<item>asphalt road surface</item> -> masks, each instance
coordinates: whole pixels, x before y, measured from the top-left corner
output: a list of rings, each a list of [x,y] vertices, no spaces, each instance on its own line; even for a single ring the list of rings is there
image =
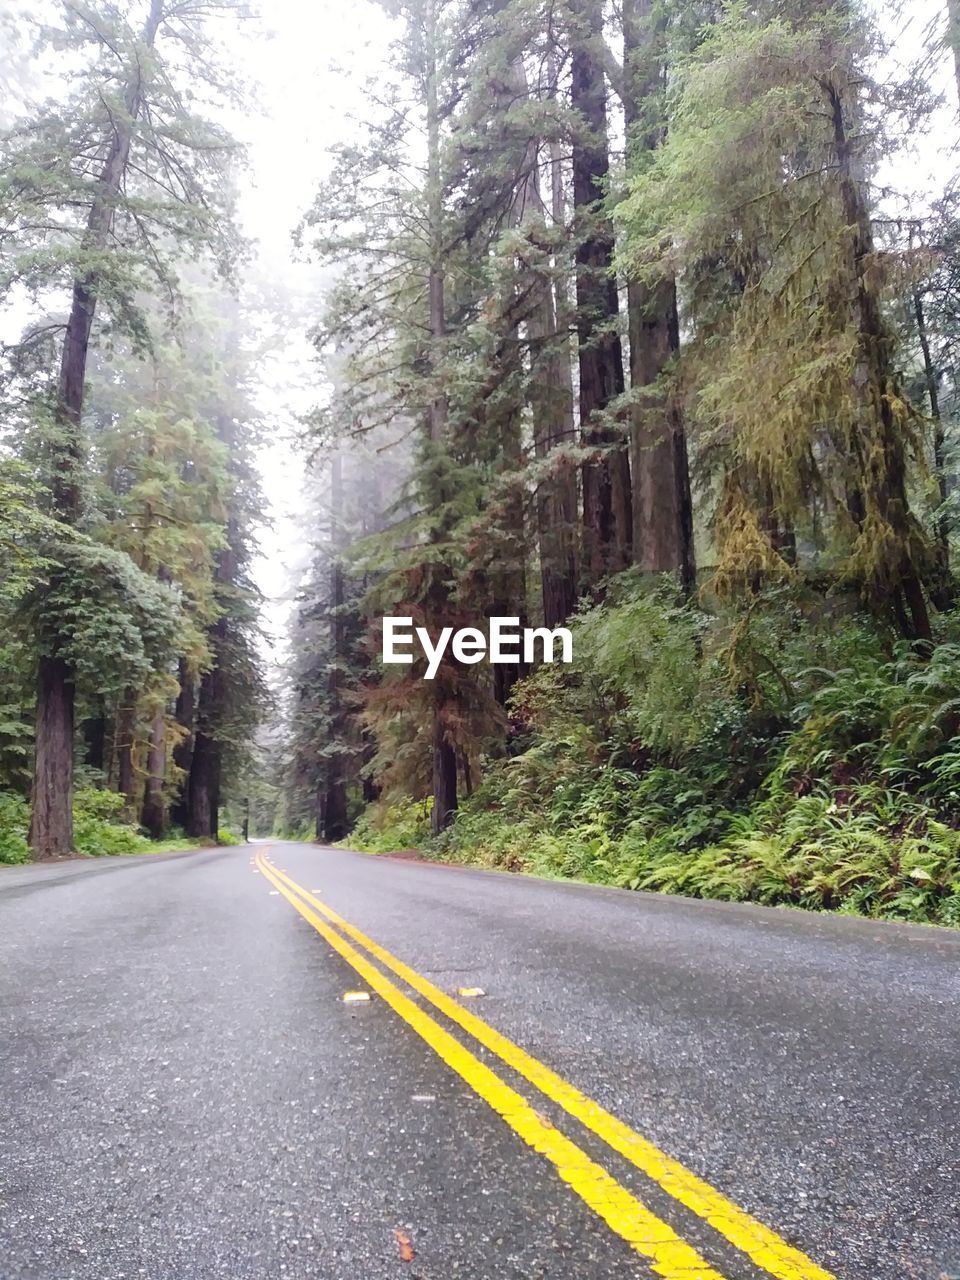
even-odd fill
[[[238,849],[0,870],[0,1277],[4,1280],[296,1280],[630,1278],[674,1280],[940,1280],[960,1273],[960,933],[594,889],[278,842]]]

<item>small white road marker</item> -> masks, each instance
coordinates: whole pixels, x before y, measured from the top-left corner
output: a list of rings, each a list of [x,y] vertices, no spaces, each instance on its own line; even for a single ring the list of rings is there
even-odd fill
[[[369,992],[357,991],[353,991],[344,993],[343,1002],[348,1004],[365,1002],[369,1002],[371,997]]]
[[[472,998],[483,997],[486,993],[482,988],[476,987],[461,987],[457,989],[457,994],[463,998]]]

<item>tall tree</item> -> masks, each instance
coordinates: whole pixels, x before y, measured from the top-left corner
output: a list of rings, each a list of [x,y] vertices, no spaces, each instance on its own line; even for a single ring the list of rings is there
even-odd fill
[[[631,388],[637,396],[632,408],[631,465],[633,492],[633,560],[646,572],[677,574],[685,591],[691,591],[695,576],[692,503],[686,433],[677,396],[664,386],[664,372],[679,350],[679,323],[675,280],[665,276],[650,286],[635,276],[628,281],[628,320]],[[668,14],[662,0],[623,0],[622,13],[624,48],[623,103],[627,133],[628,167],[642,171],[665,134],[666,33]]]
[[[595,451],[595,457],[583,466],[583,569],[592,588],[604,575],[624,569],[630,562],[632,538],[632,507],[629,460],[622,428],[611,416],[625,389],[617,285],[613,272],[614,232],[605,210],[606,182],[609,172],[609,153],[602,6],[599,0],[575,0],[570,6],[570,101],[577,118],[573,141],[572,162],[576,244],[576,281],[580,426],[583,443]]]
[[[3,143],[3,202],[9,210],[3,245],[6,289],[20,285],[36,292],[66,285],[71,297],[65,325],[42,324],[29,333],[21,349],[40,346],[54,332],[61,334],[55,379],[50,390],[47,447],[51,510],[67,528],[80,528],[85,520],[83,407],[87,365],[98,307],[142,344],[148,339],[137,295],[157,281],[171,288],[170,252],[212,243],[224,250],[230,227],[216,222],[222,212],[223,166],[232,146],[221,129],[187,114],[177,85],[205,77],[199,33],[208,11],[161,0],[152,0],[142,26],[135,27],[133,14],[110,6],[67,8],[64,30],[44,32],[51,45],[70,45],[79,68],[65,102],[10,130]],[[37,725],[30,842],[36,857],[67,853],[73,847],[71,810],[75,677],[54,626],[44,634],[38,666]],[[163,61],[165,39],[179,51],[171,63]]]
[[[885,279],[873,241],[868,177],[873,163],[868,130],[849,127],[864,111],[864,26],[848,12],[820,12],[799,20],[735,10],[720,20],[685,70],[672,129],[623,209],[633,237],[629,267],[651,283],[680,271],[698,336],[686,354],[687,369],[694,374],[696,412],[706,450],[718,472],[719,499],[714,522],[720,556],[718,582],[755,584],[758,574],[789,570],[778,530],[785,524],[810,526],[814,501],[826,504],[832,516],[831,543],[844,575],[906,635],[925,640],[931,634],[924,587],[929,570],[929,546],[908,502],[908,468],[916,437],[915,418],[896,377],[893,337],[884,315]]]

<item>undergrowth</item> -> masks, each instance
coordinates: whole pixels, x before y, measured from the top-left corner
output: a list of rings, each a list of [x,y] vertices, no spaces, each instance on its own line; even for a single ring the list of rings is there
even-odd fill
[[[170,852],[200,847],[211,842],[187,838],[181,832],[172,832],[162,841],[151,840],[136,827],[123,820],[124,798],[111,790],[83,788],[75,792],[73,809],[75,849],[79,853],[91,857]],[[0,791],[0,864],[25,864],[31,860],[27,841],[29,814],[28,802],[20,795]],[[218,840],[220,844],[240,844],[239,838],[229,831],[220,831]]]
[[[573,620],[575,664],[542,667],[515,689],[510,713],[520,727],[512,757],[487,762],[484,782],[462,806],[454,825],[436,841],[429,838],[429,811],[422,800],[400,799],[366,810],[346,844],[375,852],[417,847],[429,856],[631,888],[960,926],[960,614],[943,614],[932,653],[898,642],[842,602],[809,601],[783,590],[759,598],[746,617],[677,605],[628,576],[616,583],[603,607],[590,608]]]

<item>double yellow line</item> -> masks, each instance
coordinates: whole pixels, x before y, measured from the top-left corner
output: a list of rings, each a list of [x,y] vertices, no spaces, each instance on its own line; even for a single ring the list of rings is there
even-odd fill
[[[527,1143],[548,1160],[571,1189],[666,1280],[725,1280],[720,1272],[528,1102],[406,994],[372,962],[371,957],[604,1142],[776,1280],[835,1280],[835,1277],[552,1071],[372,940],[280,870],[261,852],[256,859],[257,868],[370,987]]]

